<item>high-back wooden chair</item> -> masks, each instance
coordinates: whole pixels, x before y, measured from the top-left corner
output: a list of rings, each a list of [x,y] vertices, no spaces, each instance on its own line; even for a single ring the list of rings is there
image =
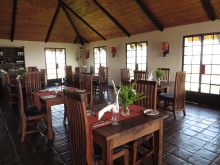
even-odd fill
[[[121,77],[121,84],[124,85],[128,85],[130,82],[130,73],[128,68],[122,68],[124,69],[120,69]]]
[[[27,71],[30,72],[34,72],[38,71],[37,67],[35,66],[29,66],[31,67],[27,67]]]
[[[46,83],[47,85],[46,80],[46,73],[45,69],[40,69],[41,75],[41,85],[42,83],[41,87],[42,89],[46,88]]]
[[[33,92],[36,92],[42,89],[41,86],[42,86],[41,79],[41,72],[39,71],[35,71],[37,72],[26,72],[24,75],[24,82],[26,94],[27,107],[30,108],[28,107],[34,106],[34,99]]]
[[[93,144],[91,140],[91,135],[86,110],[86,93],[79,93],[65,89],[64,91],[65,103],[67,108],[68,114],[68,125],[69,129],[68,134],[71,153],[73,164],[78,165],[92,165],[94,164],[93,155]],[[119,158],[120,156],[124,156],[124,160],[126,158],[125,164],[128,165],[128,155],[129,153],[127,149],[123,149],[113,155],[113,160]]]
[[[65,66],[65,83],[67,87],[72,87],[74,85],[73,81],[73,77],[72,66]]]
[[[158,104],[160,104],[160,101],[163,100],[163,101],[168,104],[164,104],[164,105],[163,109],[170,110],[173,112],[175,120],[176,118],[176,112],[179,111],[183,111],[185,117],[185,113],[185,81],[186,73],[183,71],[179,71],[181,72],[177,72],[176,75],[175,82],[174,93],[160,93],[158,97]],[[172,106],[172,109],[169,109],[167,108],[169,104]]]
[[[31,122],[33,125],[33,122],[39,123],[37,122],[44,120],[46,123],[46,114],[45,110],[36,110],[38,109],[34,106],[27,108],[24,104],[24,100],[21,83],[20,78],[19,76],[17,79],[18,97],[18,106],[20,115],[19,132],[21,132],[21,142],[24,142],[25,138],[25,135],[30,133],[39,132],[40,132],[40,130],[37,125],[37,129],[28,131],[27,129],[27,125]]]
[[[135,88],[137,93],[143,93],[145,97],[145,98],[138,100],[135,104],[142,106],[149,109],[156,109],[156,105],[157,91],[157,82],[155,81],[140,80],[136,81],[136,83]]]
[[[85,89],[87,93],[87,101],[89,102],[87,102],[90,106],[91,108],[93,105],[93,75],[85,74],[80,74],[80,89]]]
[[[142,137],[138,139],[132,143],[132,165],[136,165],[142,163],[145,157],[152,156],[154,152],[154,134],[149,134],[149,135]],[[143,93],[145,97],[145,98],[142,99],[137,101],[135,104],[145,107],[147,109],[156,109],[157,88],[157,82],[155,81],[137,80],[136,83],[135,88],[137,93]],[[139,148],[143,148],[141,149],[147,152],[139,152]]]
[[[108,94],[108,67],[102,67],[102,65],[99,69],[99,92],[102,93],[106,90]]]
[[[135,70],[134,73],[134,81],[141,80],[147,80],[148,76],[147,78],[147,73],[148,72],[144,71]]]
[[[164,73],[160,79],[160,80],[165,81],[169,83],[170,79],[170,68],[158,68],[164,72]]]

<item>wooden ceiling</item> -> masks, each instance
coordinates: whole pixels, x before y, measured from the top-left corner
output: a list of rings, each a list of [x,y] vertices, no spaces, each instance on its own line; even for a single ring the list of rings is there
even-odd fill
[[[46,41],[75,43],[79,43],[83,44],[89,42],[101,40],[105,40],[118,37],[126,36],[128,37],[135,34],[158,30],[162,31],[169,27],[201,22],[218,19],[220,18],[220,0],[168,0],[101,0],[30,0],[0,0],[1,7],[0,14],[0,39],[20,40],[39,41]]]

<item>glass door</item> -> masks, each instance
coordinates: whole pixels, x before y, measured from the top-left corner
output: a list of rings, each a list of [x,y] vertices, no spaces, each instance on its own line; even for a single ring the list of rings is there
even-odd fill
[[[200,35],[188,36],[184,37],[183,60],[183,70],[186,71],[186,80],[185,84],[186,92],[186,100],[203,104],[214,106],[220,106],[219,98],[220,100],[220,35],[218,32],[213,34],[204,34]]]

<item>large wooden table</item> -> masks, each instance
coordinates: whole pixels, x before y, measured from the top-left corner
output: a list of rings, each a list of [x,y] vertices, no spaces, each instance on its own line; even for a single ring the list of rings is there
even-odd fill
[[[155,116],[147,116],[143,114],[137,117],[132,118],[125,120],[120,121],[118,126],[114,126],[110,125],[99,128],[93,130],[93,140],[102,147],[103,151],[103,160],[105,165],[111,165],[112,163],[112,154],[111,154],[113,149],[120,146],[132,141],[149,134],[154,132],[154,138],[155,142],[154,145],[155,151],[153,156],[154,160],[154,163],[157,164],[161,165],[162,163],[163,141],[163,123],[164,119],[168,116],[166,112],[160,112],[160,114]]]

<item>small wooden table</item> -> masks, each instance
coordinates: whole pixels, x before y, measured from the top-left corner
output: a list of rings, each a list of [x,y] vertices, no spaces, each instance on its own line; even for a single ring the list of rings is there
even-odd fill
[[[162,163],[163,141],[163,123],[164,119],[168,116],[166,112],[160,112],[160,114],[155,116],[147,116],[143,114],[139,116],[125,120],[120,121],[118,126],[115,126],[109,125],[99,128],[93,130],[93,140],[102,147],[103,151],[103,160],[105,165],[111,165],[112,163],[112,153],[113,149],[132,141],[140,138],[144,136],[149,134],[154,133],[154,138],[155,142],[154,145],[155,151],[153,156],[155,164],[157,164],[161,165]]]

